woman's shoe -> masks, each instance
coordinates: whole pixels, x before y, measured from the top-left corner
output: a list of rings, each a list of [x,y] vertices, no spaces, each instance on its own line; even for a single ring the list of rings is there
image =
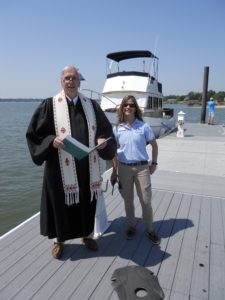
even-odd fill
[[[150,232],[146,232],[146,233],[148,237],[151,241],[153,244],[158,245],[160,244],[161,240],[161,238],[156,235],[154,231]]]
[[[126,239],[131,240],[133,239],[136,233],[136,228],[131,226],[126,230]]]

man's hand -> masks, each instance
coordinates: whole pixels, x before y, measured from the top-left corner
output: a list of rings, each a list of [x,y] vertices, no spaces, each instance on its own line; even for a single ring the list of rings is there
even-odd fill
[[[104,149],[106,147],[107,143],[106,141],[105,143],[103,142],[107,139],[103,138],[98,138],[97,141],[97,145],[102,144],[97,148],[100,149]]]
[[[53,143],[53,147],[59,149],[65,148],[63,147],[65,146],[61,139],[57,136],[54,140]]]
[[[151,176],[155,171],[157,166],[155,165],[150,165],[149,168]]]

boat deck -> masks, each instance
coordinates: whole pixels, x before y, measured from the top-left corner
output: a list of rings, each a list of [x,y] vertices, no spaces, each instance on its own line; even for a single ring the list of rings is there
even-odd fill
[[[158,140],[159,148],[159,166],[157,171],[152,177],[153,193],[154,229],[163,238],[160,246],[153,246],[145,234],[145,227],[141,218],[141,210],[138,200],[135,199],[136,210],[137,232],[135,240],[125,240],[124,232],[126,225],[123,202],[116,187],[112,196],[110,186],[105,195],[106,210],[110,227],[98,241],[100,249],[96,252],[88,251],[81,243],[79,239],[67,241],[62,259],[58,260],[53,259],[50,253],[51,241],[39,235],[39,214],[36,215],[14,230],[0,238],[0,299],[4,300],[13,299],[79,299],[119,299],[111,284],[111,276],[116,269],[130,265],[142,265],[155,273],[165,294],[165,299],[176,300],[200,299],[225,300],[225,128],[219,125],[211,126],[200,124],[185,124],[185,138],[177,138],[175,133]],[[106,172],[105,179],[109,176],[111,172]]]

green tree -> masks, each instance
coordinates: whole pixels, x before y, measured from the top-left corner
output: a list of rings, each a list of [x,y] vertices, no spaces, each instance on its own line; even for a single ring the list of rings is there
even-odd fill
[[[225,92],[221,91],[218,92],[214,94],[214,98],[220,100],[220,101],[224,101],[225,97]]]
[[[214,98],[216,93],[214,90],[209,90],[207,94],[208,98],[208,99],[212,97]]]

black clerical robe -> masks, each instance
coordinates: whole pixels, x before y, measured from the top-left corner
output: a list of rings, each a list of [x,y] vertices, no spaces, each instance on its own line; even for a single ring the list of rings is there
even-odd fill
[[[75,159],[77,175],[79,187],[79,203],[71,206],[66,205],[59,163],[58,150],[53,147],[53,141],[56,136],[53,113],[53,104],[52,97],[43,101],[36,110],[33,115],[26,134],[27,141],[31,156],[35,164],[41,165],[45,162],[40,212],[40,228],[41,234],[50,238],[57,237],[59,241],[64,241],[70,239],[87,236],[93,231],[94,227],[96,204],[96,199],[91,199],[90,187],[89,164],[89,159],[87,157],[79,161]],[[107,145],[104,149],[98,150],[100,157],[106,160],[112,159],[116,152],[116,142],[112,132],[112,127],[105,115],[96,101],[92,101],[97,123],[96,139],[103,137],[103,138],[112,137],[107,143]],[[79,141],[88,146],[88,128],[86,118],[79,98],[76,105],[67,100],[69,110],[71,130],[71,135]]]

